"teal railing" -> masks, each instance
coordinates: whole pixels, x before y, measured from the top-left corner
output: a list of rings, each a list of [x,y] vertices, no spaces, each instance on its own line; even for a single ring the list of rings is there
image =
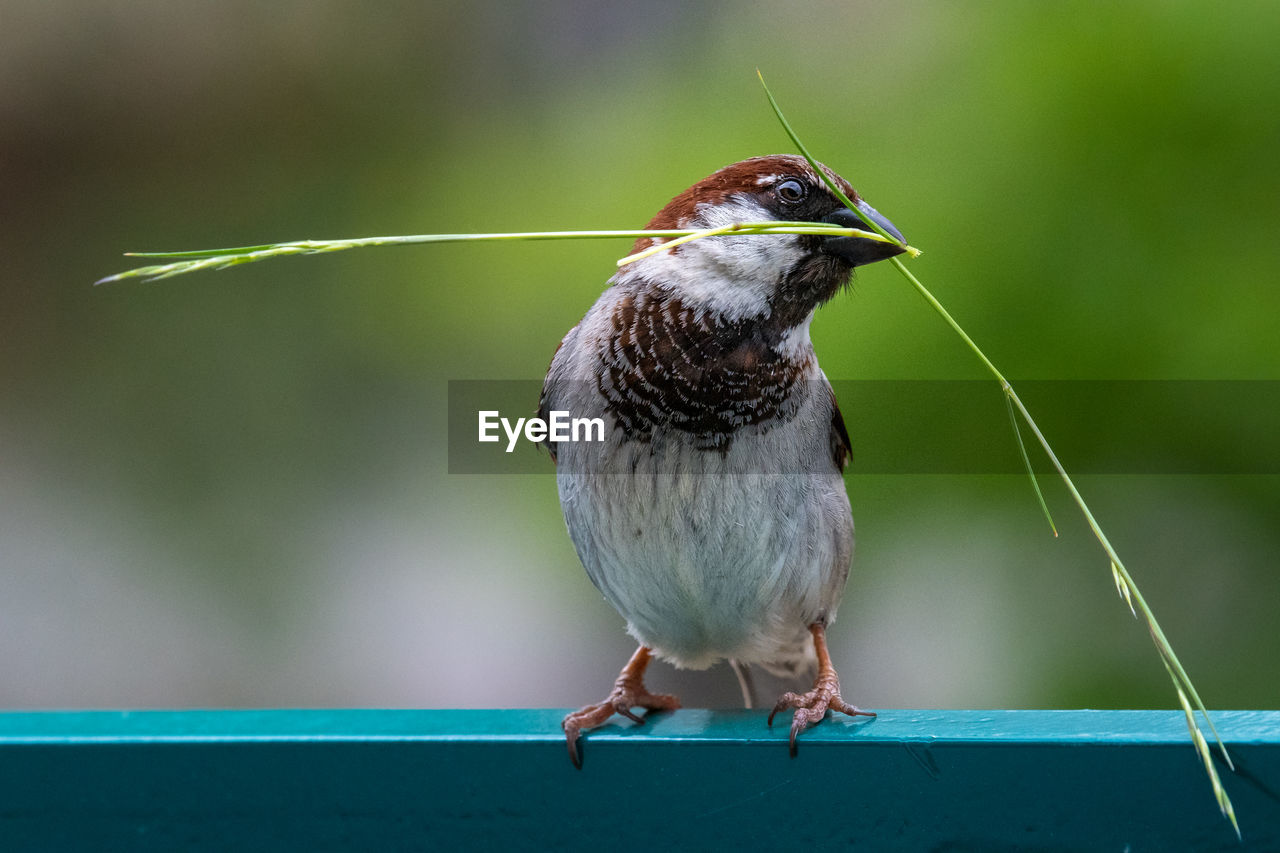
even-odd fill
[[[1242,844],[1219,813],[1179,711],[882,711],[874,720],[830,719],[803,734],[796,758],[788,754],[786,724],[767,729],[763,712],[686,710],[653,716],[643,727],[623,721],[586,735],[582,771],[571,766],[558,728],[561,710],[392,711],[367,710],[0,713],[0,850],[400,850],[405,849],[786,850],[1280,850],[1280,712],[1220,711],[1213,715],[1238,769],[1222,773],[1245,836]]]

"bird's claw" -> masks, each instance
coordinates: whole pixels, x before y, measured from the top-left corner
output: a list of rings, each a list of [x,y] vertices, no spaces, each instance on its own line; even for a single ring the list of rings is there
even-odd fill
[[[574,765],[581,770],[582,762],[578,741],[581,732],[603,725],[615,712],[639,724],[643,724],[646,720],[631,709],[637,707],[657,711],[678,709],[681,703],[675,695],[650,693],[638,679],[633,682],[620,678],[607,698],[601,703],[586,706],[566,716],[562,722],[570,758]]]
[[[847,702],[841,697],[838,677],[833,672],[819,676],[813,689],[803,694],[787,692],[779,698],[768,718],[768,725],[772,726],[774,717],[779,712],[789,708],[795,709],[790,732],[790,751],[794,757],[797,753],[797,737],[802,731],[824,719],[829,710],[837,711],[852,716],[875,716],[874,712],[865,711]]]

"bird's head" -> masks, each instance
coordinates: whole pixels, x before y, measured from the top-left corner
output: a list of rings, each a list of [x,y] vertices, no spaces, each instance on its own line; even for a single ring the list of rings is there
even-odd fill
[[[848,283],[853,268],[900,254],[905,250],[893,244],[860,237],[825,237],[814,235],[741,235],[710,237],[686,243],[623,267],[617,280],[637,279],[669,291],[692,309],[712,312],[730,320],[783,315],[799,322]],[[867,230],[867,226],[830,191],[805,159],[788,154],[750,158],[719,170],[676,196],[648,225],[649,229],[702,229],[747,222],[778,221],[822,222]],[[862,212],[899,240],[903,237],[892,224],[858,196],[848,182],[823,166],[825,172]],[[650,247],[656,238],[644,238],[636,243],[636,251]]]

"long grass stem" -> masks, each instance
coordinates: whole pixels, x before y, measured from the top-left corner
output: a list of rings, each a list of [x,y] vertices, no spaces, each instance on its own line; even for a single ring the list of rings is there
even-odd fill
[[[203,270],[214,270],[281,257],[328,253],[366,247],[459,242],[487,242],[577,239],[657,238],[666,241],[619,261],[620,266],[652,253],[668,250],[682,242],[716,236],[743,235],[807,234],[837,237],[855,236],[892,242],[892,238],[862,230],[824,223],[767,221],[738,223],[713,229],[634,230],[593,230],[459,234],[431,234],[323,240],[306,240],[220,249],[168,252],[129,252],[126,256],[166,261],[135,268],[103,278],[95,283],[100,285],[135,278],[152,281]]]
[[[1180,702],[1185,711],[1190,735],[1204,766],[1221,812],[1230,822],[1239,838],[1240,830],[1231,802],[1224,789],[1196,718],[1197,711],[1208,726],[1228,767],[1234,770],[1234,766],[1206,708],[1146,601],[1054,451],[1011,384],[954,318],[906,266],[898,256],[889,260],[893,265],[962,340],[1000,385],[1012,410],[1016,410],[1042,448],[1109,559],[1113,578],[1121,595],[1136,615],[1141,613],[1160,656],[1172,680]],[[888,237],[886,233],[862,214],[818,164],[787,121],[760,74],[760,82],[779,122],[793,143],[838,198],[874,230]],[[1056,531],[1022,443],[1016,418],[1013,427],[1038,500],[1056,536]]]

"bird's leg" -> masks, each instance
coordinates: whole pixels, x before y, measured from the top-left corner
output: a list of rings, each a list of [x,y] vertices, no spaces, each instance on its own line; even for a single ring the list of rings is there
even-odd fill
[[[674,695],[650,693],[643,684],[643,674],[651,658],[649,647],[640,646],[622,670],[609,696],[601,703],[586,706],[566,716],[562,722],[570,757],[575,766],[581,768],[581,757],[577,742],[581,731],[602,725],[616,712],[638,723],[644,723],[644,718],[635,714],[631,709],[638,706],[650,710],[673,710],[681,707],[678,698]]]
[[[780,697],[769,717],[768,723],[771,727],[775,714],[789,707],[795,709],[790,734],[790,748],[792,755],[796,754],[796,740],[798,735],[807,728],[823,719],[829,709],[839,711],[848,715],[875,716],[874,712],[864,711],[844,701],[840,694],[839,677],[830,659],[825,639],[825,627],[823,623],[815,623],[808,628],[813,637],[819,666],[813,689],[803,694],[788,692]]]

